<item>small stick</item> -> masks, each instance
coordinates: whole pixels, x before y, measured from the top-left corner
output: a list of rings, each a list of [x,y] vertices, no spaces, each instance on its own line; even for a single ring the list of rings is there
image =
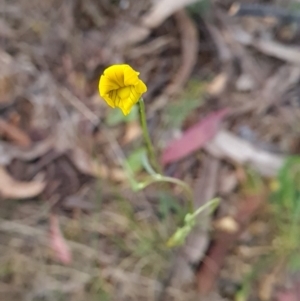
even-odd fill
[[[296,13],[293,12],[283,8],[275,7],[270,5],[258,4],[240,4],[234,3],[231,7],[229,11],[229,16],[242,17],[250,16],[253,17],[263,17],[261,18],[272,17],[278,19],[280,22],[285,23],[300,23],[300,14]]]

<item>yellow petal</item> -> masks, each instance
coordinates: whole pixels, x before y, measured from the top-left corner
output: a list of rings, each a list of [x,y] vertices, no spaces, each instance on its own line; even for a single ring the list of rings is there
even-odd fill
[[[127,98],[122,98],[117,106],[121,109],[124,115],[128,115],[130,112],[132,107],[137,103],[141,96],[141,94],[137,92],[134,86],[130,86],[129,90],[127,90],[127,92],[129,91],[129,94]],[[125,96],[125,93],[124,94]]]
[[[142,80],[138,80],[140,81],[138,83],[135,87],[137,91],[137,92],[142,94],[146,92],[147,91],[147,87],[146,86]]]
[[[138,78],[139,72],[137,72],[130,66],[126,64],[121,64],[119,65],[113,65],[107,68],[104,73],[100,78],[99,85],[99,92],[102,98],[106,101],[109,106],[113,107],[119,107],[125,115],[129,114],[131,109],[138,101],[143,93],[147,92],[147,88],[143,81]]]
[[[102,97],[105,101],[110,107],[115,108],[114,102],[107,96],[104,96]]]
[[[118,106],[122,111],[124,115],[128,115],[130,112],[135,103],[133,103],[129,101],[123,102],[121,100]]]
[[[120,87],[116,83],[112,81],[107,77],[103,75],[100,77],[99,86],[99,92],[102,97],[108,93],[112,90],[118,89]]]
[[[124,85],[127,86],[135,85],[139,82],[139,78],[138,77],[139,73],[137,72],[128,65],[124,65]]]
[[[124,65],[113,65],[109,67],[104,71],[104,76],[112,83],[117,84],[119,88],[125,86],[124,83]]]
[[[113,90],[109,92],[106,98],[107,98],[106,102],[112,107],[115,108],[118,104],[120,100],[120,98],[118,94],[118,90]],[[109,103],[110,101],[110,105]]]
[[[135,86],[131,86],[130,88],[130,92],[129,97],[131,100],[134,105],[137,101],[138,101],[141,96],[141,92],[140,94],[136,89]]]
[[[132,106],[125,105],[122,105],[118,107],[122,110],[122,112],[125,116],[129,114],[131,110]]]

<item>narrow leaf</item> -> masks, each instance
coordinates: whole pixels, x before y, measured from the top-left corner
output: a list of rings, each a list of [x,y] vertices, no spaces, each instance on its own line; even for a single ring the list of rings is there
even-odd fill
[[[189,155],[195,151],[203,147],[205,143],[212,139],[217,132],[221,121],[228,114],[228,109],[222,109],[222,110],[212,113],[189,129],[185,132],[181,138],[175,140],[167,147],[163,153],[162,158],[162,163],[165,165],[179,160]]]

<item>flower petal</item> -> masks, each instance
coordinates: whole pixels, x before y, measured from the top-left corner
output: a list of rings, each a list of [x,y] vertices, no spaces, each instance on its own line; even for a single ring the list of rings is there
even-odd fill
[[[109,106],[113,107],[119,107],[125,115],[129,114],[131,109],[138,101],[143,93],[147,92],[147,88],[143,81],[138,78],[139,72],[137,72],[130,66],[126,64],[121,64],[119,65],[113,65],[107,68],[104,73],[100,78],[99,85],[99,92],[101,97],[106,101]]]
[[[116,83],[112,81],[107,77],[103,75],[100,77],[99,86],[99,92],[102,97],[108,93],[112,90],[118,89],[119,87]]]
[[[118,104],[120,100],[120,99],[117,93],[119,91],[117,90],[111,90],[110,92],[104,95],[102,95],[102,97],[106,102],[107,104],[113,108],[115,108]]]
[[[135,86],[131,86],[130,89],[130,93],[129,97],[133,103],[133,104],[137,103],[137,102],[139,99],[141,95],[136,89]]]
[[[146,86],[142,80],[138,80],[140,81],[138,83],[135,87],[138,93],[142,94],[146,92],[147,91],[147,87]]]
[[[124,65],[113,65],[109,67],[104,71],[104,76],[112,83],[117,84],[119,88],[122,87],[124,87]]]
[[[108,94],[104,95],[106,96],[102,96],[102,97],[110,107],[115,108],[116,106],[114,101],[110,98]]]
[[[137,72],[132,68],[128,65],[124,65],[124,85],[127,86],[135,85],[139,82],[139,78],[138,77],[139,73]]]
[[[122,111],[124,115],[128,115],[130,112],[133,106],[137,103],[141,96],[141,94],[137,92],[134,86],[130,86],[130,92],[128,98],[124,99],[120,99],[120,101],[118,105],[117,105]]]

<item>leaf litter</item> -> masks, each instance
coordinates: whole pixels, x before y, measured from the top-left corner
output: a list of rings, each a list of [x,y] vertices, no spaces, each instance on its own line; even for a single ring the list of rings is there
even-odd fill
[[[0,9],[0,161],[1,165],[0,290],[8,294],[6,300],[64,299],[72,300],[197,300],[199,292],[207,295],[203,300],[267,300],[273,298],[283,301],[295,298],[298,288],[289,287],[289,279],[297,283],[296,273],[285,266],[267,263],[281,250],[280,260],[288,255],[276,245],[279,233],[272,222],[282,209],[280,200],[274,213],[274,204],[268,201],[268,193],[282,184],[288,190],[292,186],[283,170],[287,157],[299,154],[299,81],[298,54],[299,36],[297,14],[289,10],[294,1],[269,1],[269,5],[246,4],[242,1],[205,1],[202,7],[193,1],[130,1],[31,1],[13,2],[6,0]],[[202,222],[188,238],[186,245],[177,250],[169,250],[165,245],[183,216],[184,198],[175,187],[151,187],[140,193],[130,191],[127,176],[120,167],[120,161],[128,161],[138,178],[145,176],[140,160],[144,153],[137,113],[124,120],[118,111],[109,112],[97,94],[97,80],[106,65],[124,61],[132,64],[149,87],[146,98],[149,128],[165,164],[165,174],[182,178],[193,187],[197,207],[215,197],[222,196],[219,208],[211,218],[201,217]],[[289,232],[288,213],[282,230]],[[260,260],[268,267],[262,272],[258,267]],[[262,12],[272,16],[274,20],[268,22]],[[263,184],[253,192],[256,181]],[[252,170],[255,176],[249,179]]]

